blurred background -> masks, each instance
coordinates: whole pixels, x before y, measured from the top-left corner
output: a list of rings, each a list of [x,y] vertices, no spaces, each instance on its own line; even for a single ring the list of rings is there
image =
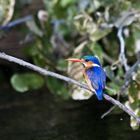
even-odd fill
[[[84,82],[83,75],[83,67],[79,64],[68,63],[65,59],[69,57],[73,57],[80,58],[85,55],[94,55],[98,56],[107,75],[107,88],[104,94],[108,94],[121,102],[131,109],[140,117],[140,70],[139,66],[140,56],[140,5],[139,0],[50,0],[0,0],[0,51],[32,63],[46,69],[72,78]],[[104,100],[99,102],[90,92],[86,92],[82,89],[74,85],[69,85],[65,82],[51,77],[46,77],[42,76],[37,73],[16,64],[0,60],[0,138],[3,140],[79,140],[90,140],[94,139],[98,140],[102,139],[113,140],[121,139],[126,140],[132,139],[139,140],[140,136],[139,126],[134,118],[129,116],[117,107],[103,118],[100,117],[114,105]],[[123,30],[121,36],[125,46],[125,51],[121,53],[120,39],[118,35],[119,30]],[[122,55],[126,56],[127,69],[124,65]]]

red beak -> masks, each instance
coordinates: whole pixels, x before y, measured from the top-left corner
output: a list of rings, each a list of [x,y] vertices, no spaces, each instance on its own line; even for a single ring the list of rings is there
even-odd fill
[[[82,63],[86,61],[83,59],[73,58],[70,58],[66,59],[66,60],[74,62],[81,62]]]

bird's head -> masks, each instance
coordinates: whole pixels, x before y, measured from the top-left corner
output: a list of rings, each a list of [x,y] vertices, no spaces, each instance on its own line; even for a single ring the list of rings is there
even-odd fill
[[[84,57],[80,59],[76,58],[70,58],[66,59],[66,60],[74,62],[78,62],[82,63],[84,67],[88,69],[88,68],[95,67],[100,67],[101,65],[98,58],[94,56],[88,55],[84,56]]]

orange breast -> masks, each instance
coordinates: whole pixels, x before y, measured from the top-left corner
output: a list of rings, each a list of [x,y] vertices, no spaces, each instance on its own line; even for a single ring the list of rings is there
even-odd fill
[[[88,69],[92,67],[93,67],[93,62],[89,61],[84,63],[86,64],[85,65],[86,69]]]

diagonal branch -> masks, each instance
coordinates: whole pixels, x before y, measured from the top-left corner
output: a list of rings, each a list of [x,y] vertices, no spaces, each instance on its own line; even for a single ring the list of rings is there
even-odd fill
[[[128,88],[129,85],[132,80],[133,75],[135,74],[140,67],[140,59],[139,59],[132,65],[134,66],[130,66],[132,67],[126,72],[125,77],[124,83],[122,87],[120,89],[117,95],[118,95],[118,98],[119,98],[120,95],[124,95],[122,94],[125,93]],[[113,111],[113,109],[117,106],[115,105],[113,106],[106,112],[100,117],[103,118],[111,112]],[[120,99],[118,99],[116,99],[118,100]]]
[[[62,80],[72,84],[74,84],[81,87],[82,88],[86,90],[87,90],[91,91],[90,90],[87,85],[81,83],[75,80],[65,76],[49,71],[37,66],[22,60],[6,54],[5,53],[1,53],[0,51],[0,58],[8,61],[13,62],[22,66],[26,67],[39,73],[42,75],[47,76],[49,76]],[[118,101],[109,96],[110,95],[105,94],[103,95],[106,100],[117,106],[131,116],[135,118],[138,122],[140,125],[140,118],[134,114],[134,112]]]
[[[125,77],[124,83],[120,90],[120,94],[124,93],[125,91],[126,93],[126,89],[127,90],[129,85],[132,80],[133,75],[135,75],[135,74],[140,67],[140,59],[138,59],[132,67],[131,65],[131,68],[126,72]]]

